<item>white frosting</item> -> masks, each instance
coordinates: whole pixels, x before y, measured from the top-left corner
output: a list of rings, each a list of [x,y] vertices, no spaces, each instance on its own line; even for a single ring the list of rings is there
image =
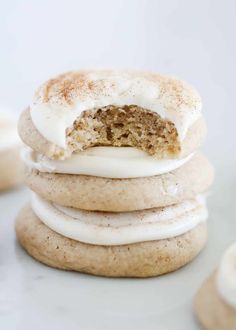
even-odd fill
[[[217,289],[219,293],[223,300],[231,306],[236,309],[236,243],[233,244],[233,245],[229,247],[223,257],[219,266],[219,267],[217,275]]]
[[[183,140],[189,127],[196,121],[201,114],[201,100],[199,95],[191,86],[184,82],[170,77],[147,73],[133,71],[108,71],[104,70],[98,71],[88,71],[74,72],[63,75],[42,85],[37,92],[30,107],[32,120],[35,126],[42,135],[49,141],[65,149],[66,149],[66,128],[71,127],[76,118],[85,110],[104,107],[110,105],[120,106],[127,105],[136,105],[157,113],[163,118],[169,120],[174,123],[178,132],[180,141]]]
[[[0,116],[0,150],[2,151],[11,147],[14,146],[20,145],[21,143],[20,139],[18,135],[16,126],[16,122],[12,119],[6,115],[1,113]]]
[[[111,213],[83,211],[78,209],[68,208],[51,203],[41,198],[41,197],[33,193],[32,198],[32,208],[36,215],[40,218],[43,223],[54,231],[66,237],[85,243],[100,245],[121,245],[139,242],[164,239],[174,237],[182,234],[190,230],[203,221],[207,220],[207,210],[204,202],[200,196],[193,200],[185,201],[179,204],[163,208],[140,211],[121,213]]]
[[[141,150],[130,147],[93,147],[81,152],[75,153],[69,158],[65,160],[52,160],[43,155],[39,155],[29,148],[25,148],[22,153],[22,157],[27,166],[36,169],[41,172],[60,173],[95,176],[113,178],[129,178],[153,176],[163,174],[174,170],[178,168],[188,161],[192,156],[192,154],[182,159],[158,159]]]

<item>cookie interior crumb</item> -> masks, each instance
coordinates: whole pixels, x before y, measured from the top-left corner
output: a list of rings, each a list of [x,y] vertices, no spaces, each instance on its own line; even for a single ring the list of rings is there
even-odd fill
[[[88,110],[83,112],[66,132],[66,136],[69,153],[77,151],[81,151],[94,146],[114,146],[118,147],[125,146],[129,146],[138,148],[146,152],[151,155],[155,155],[159,158],[172,157],[178,156],[180,152],[180,145],[177,131],[173,123],[167,120],[162,119],[158,114],[135,105],[117,107],[112,105],[106,107]]]

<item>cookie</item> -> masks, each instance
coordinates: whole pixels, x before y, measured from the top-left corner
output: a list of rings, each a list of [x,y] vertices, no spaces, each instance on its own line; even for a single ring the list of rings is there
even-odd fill
[[[92,176],[45,173],[34,170],[28,167],[25,174],[25,182],[31,189],[46,199],[65,206],[78,208],[88,210],[94,210],[120,212],[138,210],[164,206],[177,203],[185,199],[191,198],[198,194],[207,190],[213,181],[213,168],[207,159],[198,152],[189,161],[179,168],[171,172],[161,175],[147,177],[128,179],[115,179]]]
[[[159,275],[176,270],[191,261],[202,249],[206,243],[207,233],[207,226],[205,222],[199,224],[192,229],[183,234],[173,238],[154,241],[141,242],[133,244],[119,245],[114,246],[94,245],[80,242],[61,235],[52,230],[48,227],[39,219],[28,205],[19,214],[16,221],[16,233],[19,241],[29,254],[39,261],[45,264],[59,269],[72,270],[97,275],[113,277],[149,277]]]
[[[36,92],[28,110],[23,113],[19,122],[19,133],[23,141],[34,150],[51,158],[64,159],[70,157],[73,152],[80,151],[96,146],[108,146],[119,147],[126,146],[135,147],[159,158],[181,158],[187,156],[199,147],[205,137],[206,127],[201,112],[201,99],[195,89],[185,82],[175,78],[153,73],[134,71],[125,71],[89,70],[87,71],[76,71],[63,74],[44,83]]]
[[[206,280],[198,292],[195,301],[195,309],[197,317],[203,328],[209,330],[232,330],[236,329],[236,311],[231,306],[224,302],[217,291],[215,283],[216,281],[216,274],[213,274]]]
[[[0,149],[0,191],[8,190],[21,184],[23,180],[23,176],[24,168],[20,158],[19,147],[15,147],[2,151]]]
[[[22,183],[23,177],[23,167],[24,169],[23,163],[20,158],[21,141],[20,140],[17,133],[16,126],[15,122],[11,119],[5,115],[1,113],[0,116],[0,191],[8,190]]]
[[[236,262],[236,243],[228,249],[223,257],[219,267],[203,284],[196,295],[195,302],[195,309],[197,317],[203,328],[203,329],[214,330],[232,330],[236,329],[236,284],[236,270],[235,266]]]

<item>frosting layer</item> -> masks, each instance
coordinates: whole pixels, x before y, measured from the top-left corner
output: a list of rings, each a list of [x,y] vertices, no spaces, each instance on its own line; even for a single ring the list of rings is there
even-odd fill
[[[135,212],[115,213],[94,212],[84,211],[78,209],[68,208],[51,203],[41,198],[40,196],[33,193],[32,198],[32,208],[36,215],[40,218],[43,223],[56,232],[64,236],[81,242],[98,245],[121,245],[145,241],[157,240],[174,237],[182,234],[190,230],[203,221],[207,220],[207,210],[203,199],[199,195],[195,200],[190,200],[168,207]]]
[[[43,155],[39,155],[29,148],[25,148],[22,154],[25,162],[29,167],[34,168],[42,172],[60,173],[95,176],[113,178],[126,178],[145,177],[163,174],[174,170],[178,168],[188,161],[192,156],[192,154],[183,159],[158,159],[141,150],[130,147],[95,147],[84,150],[85,151],[72,154],[70,158],[63,160],[52,160]]]
[[[174,78],[158,74],[135,71],[89,70],[87,71],[77,71],[66,73],[48,81],[41,86],[36,93],[30,106],[32,120],[35,126],[42,135],[49,141],[65,149],[66,149],[66,128],[71,127],[75,120],[83,111],[96,108],[100,108],[111,105],[117,106],[130,105],[136,105],[157,113],[163,118],[169,120],[174,123],[178,133],[180,141],[183,140],[189,127],[198,119],[201,114],[201,100],[199,94],[189,85],[185,82]]]
[[[217,275],[217,288],[220,295],[226,303],[227,303],[231,306],[236,309],[236,243],[233,244],[233,245],[228,248],[223,257],[219,266],[218,272]]]

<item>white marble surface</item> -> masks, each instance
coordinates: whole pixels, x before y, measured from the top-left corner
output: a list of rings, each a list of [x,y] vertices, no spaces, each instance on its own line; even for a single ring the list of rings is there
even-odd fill
[[[224,249],[236,239],[235,203],[236,183],[233,179],[235,164],[227,165],[227,169],[218,162],[217,179],[209,199],[210,216],[209,221],[209,241],[205,251],[189,265],[174,273],[151,279],[109,279],[52,269],[37,262],[27,255],[16,242],[14,231],[14,219],[19,209],[29,198],[29,193],[25,188],[6,193],[0,195],[0,321],[1,329],[8,330],[33,330],[53,329],[62,330],[67,328],[71,330],[78,329],[89,330],[122,329],[137,330],[168,329],[172,330],[183,329],[194,330],[199,328],[193,315],[192,302],[193,296],[203,280],[215,267]]]

